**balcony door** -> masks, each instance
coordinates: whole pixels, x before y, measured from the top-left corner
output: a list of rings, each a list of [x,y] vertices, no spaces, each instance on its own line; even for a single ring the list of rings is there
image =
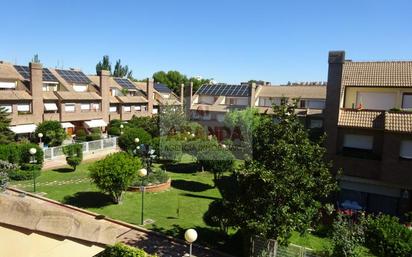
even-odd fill
[[[357,107],[361,107],[362,109],[377,110],[389,110],[396,107],[396,93],[392,93],[372,92],[358,92],[357,95]]]

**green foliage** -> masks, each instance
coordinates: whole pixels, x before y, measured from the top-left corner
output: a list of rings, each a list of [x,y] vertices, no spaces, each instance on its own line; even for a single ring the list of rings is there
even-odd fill
[[[136,176],[135,180],[133,181],[132,186],[139,186],[143,184],[144,186],[149,185],[156,184],[160,184],[164,183],[168,181],[170,177],[169,176],[166,172],[167,171],[160,170],[149,173],[147,176],[142,177]]]
[[[223,232],[227,233],[229,227],[235,225],[230,223],[232,219],[233,214],[232,211],[225,201],[221,199],[214,201],[210,203],[208,210],[204,214],[203,219],[205,223],[209,226],[213,227],[217,227]]]
[[[208,150],[215,149],[219,147],[219,145],[217,141],[213,139],[214,140],[204,139],[199,139],[195,138],[194,140],[188,140],[183,142],[183,152],[187,154],[189,154],[197,158],[199,153],[203,151]]]
[[[26,170],[18,169],[17,170],[11,171],[8,174],[8,175],[11,180],[20,181],[29,180],[33,179],[33,176],[37,177],[40,176],[41,172],[39,169],[30,170]]]
[[[170,71],[166,72],[162,71],[160,71],[153,74],[153,78],[156,83],[160,83],[165,84],[175,93],[179,95],[180,95],[181,84],[186,84],[192,81],[193,85],[193,91],[195,92],[201,85],[210,83],[211,79],[205,79],[192,77],[188,79],[189,78],[185,75],[177,71]]]
[[[83,159],[83,145],[81,144],[70,144],[72,145],[68,145],[63,148],[63,151],[66,156],[66,163],[72,167],[75,172],[77,166],[80,165],[80,164]]]
[[[36,163],[41,167],[43,163],[43,151],[37,144],[29,143],[9,143],[11,144],[4,145],[0,145],[0,160],[5,160],[11,163],[17,164],[21,165],[30,163],[31,159],[31,156],[29,152],[30,148],[36,148],[37,151],[35,155]]]
[[[126,245],[121,243],[118,243],[113,246],[111,246],[107,247],[104,251],[98,254],[97,257],[155,257],[155,256],[147,254],[146,252],[140,249],[132,247]]]
[[[114,68],[113,75],[114,77],[118,77],[122,78],[126,77],[132,80],[134,80],[131,69],[130,71],[128,65],[123,66],[121,63],[121,59],[117,60],[115,65]]]
[[[150,117],[146,116],[142,117],[133,116],[131,120],[129,121],[128,122],[128,126],[133,127],[141,128],[148,132],[152,137],[155,137],[159,136],[159,117],[157,115]]]
[[[360,252],[359,248],[364,241],[364,233],[362,225],[357,223],[353,221],[352,217],[340,215],[339,214],[333,224],[332,233],[332,249],[331,256],[338,257],[355,257],[360,256],[361,252]]]
[[[376,217],[370,216],[364,219],[366,245],[371,251],[371,252],[380,257],[392,256],[403,257],[408,257],[412,256],[412,231],[400,223],[398,218],[382,214]]]
[[[90,172],[90,176],[93,181],[100,190],[104,192],[109,194],[113,199],[115,203],[119,203],[121,200],[123,192],[131,185],[134,180],[138,170],[141,168],[141,163],[140,159],[134,157],[124,152],[119,152],[108,156],[104,159],[96,162],[89,168]]]
[[[253,134],[253,161],[248,162],[239,170],[235,172],[236,188],[236,198],[231,201],[236,220],[234,224],[250,233],[278,240],[282,245],[287,243],[292,231],[305,232],[316,218],[326,198],[330,196],[337,188],[337,184],[330,172],[331,163],[325,162],[325,149],[322,145],[310,141],[307,132],[303,127],[295,113],[296,104],[288,105],[284,103],[279,106],[273,106],[274,117],[263,116]]]
[[[151,140],[151,138],[150,134],[143,129],[141,128],[130,127],[126,127],[125,129],[124,127],[124,133],[119,137],[118,142],[119,146],[122,150],[127,152],[129,153],[133,153],[137,146],[139,146],[142,144],[150,144]],[[137,143],[135,142],[135,138],[139,138],[139,142]]]
[[[197,160],[204,169],[208,171],[213,172],[215,180],[220,178],[223,173],[228,171],[232,171],[234,167],[234,162],[235,158],[230,151],[220,147],[215,148],[208,148],[201,151],[197,154]]]
[[[100,140],[101,138],[101,130],[98,128],[94,128],[90,131],[92,132],[86,136],[86,141],[91,141]]]
[[[173,106],[163,106],[160,108],[159,117],[159,127],[160,135],[162,136],[166,136],[175,135],[180,132],[184,132],[183,131],[187,126],[188,122],[186,118],[186,114],[180,108]]]
[[[109,135],[115,136],[119,136],[121,135],[121,131],[120,126],[122,123],[122,121],[117,119],[114,119],[109,122],[107,129]]]
[[[0,171],[0,192],[2,192],[7,188],[9,179],[8,174],[9,173],[3,172]]]
[[[5,108],[1,106],[0,109],[0,144],[6,144],[10,143],[14,141],[14,133],[9,129],[11,120],[10,115],[6,110]]]
[[[85,130],[81,128],[80,129],[76,129],[76,141],[81,142],[85,142],[86,140],[87,134]]]
[[[182,147],[182,141],[171,138],[162,137],[159,141],[158,149],[158,154],[161,159],[175,162],[180,161],[183,154]]]
[[[111,65],[110,60],[108,55],[104,55],[102,61],[98,61],[100,62],[96,65],[96,74],[99,74],[101,70],[106,70],[110,72],[111,75]]]
[[[56,146],[60,146],[67,136],[65,131],[62,127],[60,122],[56,121],[44,121],[37,126],[35,133],[36,137],[37,137],[39,133],[43,134],[42,142],[46,145],[52,147]],[[38,138],[37,138],[38,142],[40,139]]]

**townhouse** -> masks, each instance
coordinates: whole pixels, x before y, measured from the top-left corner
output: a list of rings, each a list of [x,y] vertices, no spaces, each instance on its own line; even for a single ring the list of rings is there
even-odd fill
[[[326,105],[325,114],[325,128],[327,135],[327,146],[329,158],[334,162],[334,171],[341,169],[340,184],[341,189],[338,204],[344,208],[361,209],[371,212],[383,212],[401,216],[404,213],[412,210],[411,194],[412,182],[412,61],[406,61],[355,62],[345,59],[345,52],[341,51],[329,52],[329,62]]]
[[[210,134],[214,135],[219,139],[227,138],[231,133],[230,129],[225,126],[224,122],[225,114],[232,110],[253,107],[258,109],[259,113],[264,114],[273,114],[272,105],[279,104],[283,98],[290,102],[295,98],[299,98],[297,113],[307,128],[316,129],[323,131],[323,112],[325,107],[326,89],[325,84],[301,85],[273,86],[266,83],[262,85],[243,83],[239,85],[228,85],[224,84],[210,85],[203,85],[191,96],[190,92],[191,88],[187,89],[189,97],[187,110],[190,114],[191,119],[197,121],[206,127]]]
[[[106,70],[97,75],[87,76],[82,71],[73,69],[66,70],[62,69],[43,68],[40,63],[31,63],[27,66],[14,65],[0,61],[0,106],[5,108],[12,120],[10,129],[18,135],[26,135],[34,132],[38,123],[48,120],[55,120],[60,122],[69,135],[75,134],[76,129],[83,128],[87,129],[100,128],[104,131],[108,123],[115,118],[125,121],[129,120],[134,116],[149,116],[157,113],[160,106],[168,104],[180,105],[180,101],[171,91],[165,92],[168,88],[164,86],[158,86],[163,92],[157,91],[152,80],[144,82],[134,82],[124,78],[112,77]]]

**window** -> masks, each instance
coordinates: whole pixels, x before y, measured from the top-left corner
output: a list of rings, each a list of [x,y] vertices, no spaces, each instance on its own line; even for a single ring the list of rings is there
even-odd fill
[[[142,112],[143,111],[147,111],[147,106],[143,105],[141,107]]]
[[[74,91],[79,92],[87,92],[87,89],[88,85],[86,84],[73,84],[73,87]]]
[[[395,107],[396,107],[396,93],[390,93],[370,92],[358,92],[357,95],[357,100],[356,107],[360,107],[364,109],[377,110],[389,110]]]
[[[4,108],[7,114],[8,113],[12,113],[12,105],[0,105],[0,108]]]
[[[44,110],[47,112],[54,112],[58,110],[58,108],[56,104],[57,103],[44,103]]]
[[[264,97],[260,97],[259,100],[259,106],[267,107],[271,107],[273,104],[278,105],[280,105],[280,98]]]
[[[200,96],[199,97],[199,103],[202,104],[214,104],[214,103],[216,100],[214,96],[206,96],[202,95]]]
[[[113,112],[111,113],[116,112],[117,112],[117,106],[110,106],[109,111],[109,112]]]
[[[404,140],[401,142],[400,149],[400,157],[403,158],[408,159],[412,159],[412,140]]]
[[[324,109],[325,107],[325,101],[323,100],[307,100],[307,108],[312,109]]]
[[[100,104],[98,103],[92,103],[91,105],[91,109],[95,111],[99,111],[100,109]]]
[[[228,105],[243,106],[248,105],[248,98],[239,98],[227,97],[226,100],[226,105]]]
[[[131,106],[125,106],[123,107],[124,111],[125,112],[131,112]]]
[[[323,120],[317,119],[311,119],[310,121],[309,128],[322,128],[323,126]]]
[[[90,109],[90,104],[88,103],[82,103],[81,106],[81,110],[84,111],[89,111]]]
[[[0,89],[14,89],[16,86],[16,82],[0,82]]]
[[[43,92],[58,91],[58,84],[52,83],[43,83],[43,87],[42,88]]]
[[[225,118],[225,114],[217,114],[216,116],[216,120],[220,122],[223,122]]]
[[[153,108],[152,112],[153,114],[157,114],[158,113],[158,109],[157,108]]]
[[[134,110],[137,111],[141,111],[141,106],[134,106]]]
[[[18,112],[30,112],[31,109],[30,106],[31,108],[30,104],[18,104],[17,107]]]
[[[346,148],[350,148],[366,150],[372,150],[373,146],[373,136],[361,135],[351,134],[348,134],[344,135],[344,145],[342,145]]]
[[[403,93],[402,108],[403,109],[412,109],[412,93],[405,93],[404,95]]]
[[[201,116],[201,119],[204,120],[211,120],[211,113],[209,112],[210,113],[206,113]]]
[[[75,104],[73,103],[66,103],[65,106],[65,111],[68,112],[75,112]]]

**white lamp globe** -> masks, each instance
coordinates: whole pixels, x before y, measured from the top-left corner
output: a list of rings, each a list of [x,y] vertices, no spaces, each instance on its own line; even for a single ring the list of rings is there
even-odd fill
[[[38,133],[38,137],[41,138],[43,137],[43,134],[42,133]]]
[[[194,135],[192,132],[191,137],[195,137],[195,133]]]
[[[138,175],[141,177],[143,177],[147,175],[147,170],[144,168],[143,168],[138,171]]]
[[[198,235],[196,231],[197,230],[192,229],[188,229],[187,231],[186,229],[185,236],[184,234],[185,239],[188,243],[192,243],[197,240]]]
[[[139,143],[140,141],[140,139],[139,138],[135,138],[134,141],[135,143]]]
[[[31,148],[30,147],[29,152],[31,155],[35,155],[37,151],[37,149],[35,148]]]
[[[120,128],[123,129],[124,127],[124,125],[122,124],[120,124]]]
[[[224,148],[225,150],[226,146],[225,144],[224,144],[222,144],[222,148]]]

